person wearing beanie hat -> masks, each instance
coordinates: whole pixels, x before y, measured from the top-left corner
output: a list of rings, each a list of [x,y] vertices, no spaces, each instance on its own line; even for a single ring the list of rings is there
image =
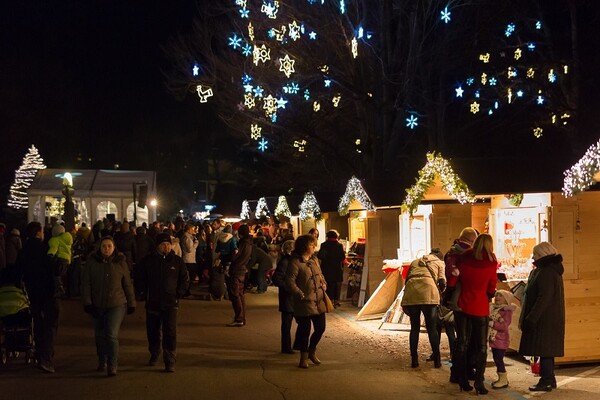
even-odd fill
[[[148,364],[152,366],[156,365],[160,356],[162,344],[162,354],[166,372],[175,372],[176,352],[176,334],[178,309],[180,305],[180,299],[184,296],[189,286],[189,276],[184,261],[172,251],[171,236],[167,233],[161,233],[156,236],[156,252],[148,254],[135,269],[135,287],[138,298],[145,300],[146,312],[146,328],[150,358]]]
[[[550,391],[557,387],[554,371],[554,357],[564,357],[565,316],[564,286],[563,281],[564,268],[562,263],[563,259],[554,246],[547,242],[542,242],[533,247],[534,268],[531,272],[524,293],[519,324],[522,334],[519,349],[519,353],[525,356],[540,356],[540,379],[537,384],[529,387],[529,391]]]
[[[442,261],[444,260],[444,255],[440,249],[438,248],[432,248],[430,252],[430,254],[434,255],[439,259]]]
[[[70,233],[65,231],[65,227],[57,223],[52,227],[52,238],[49,239],[48,244],[48,255],[56,259],[57,268],[56,293],[56,297],[62,297],[66,294],[65,287],[68,287],[67,278],[68,267],[71,263],[72,248],[73,242],[73,237]]]
[[[511,324],[513,312],[517,308],[514,304],[514,296],[510,291],[502,290],[497,290],[494,298],[494,302],[490,304],[490,314],[488,338],[496,368],[498,379],[492,383],[492,388],[497,389],[508,387],[509,383],[506,368],[504,362],[504,355],[510,344],[509,328]]]

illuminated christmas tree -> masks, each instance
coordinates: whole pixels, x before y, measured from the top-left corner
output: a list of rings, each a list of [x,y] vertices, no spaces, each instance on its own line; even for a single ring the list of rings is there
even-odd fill
[[[17,209],[28,208],[28,201],[27,190],[31,184],[38,170],[45,169],[46,167],[37,149],[34,145],[31,145],[26,155],[24,156],[22,164],[16,172],[15,175],[15,180],[10,189],[10,196],[8,200],[8,206]]]
[[[283,216],[290,218],[292,217],[292,214],[288,204],[287,201],[286,197],[282,195],[283,196],[279,196],[278,203],[275,209],[275,214],[279,219]]]
[[[257,219],[260,219],[261,217],[265,217],[269,215],[269,211],[267,203],[265,197],[261,197],[258,201],[257,206],[255,211],[255,215]]]
[[[306,220],[310,218],[314,218],[317,220],[321,219],[321,212],[316,198],[313,192],[309,191],[305,195],[300,205],[299,216],[301,220]]]
[[[242,203],[242,207],[241,211],[240,216],[241,219],[246,220],[250,219],[251,210],[250,207],[249,202],[246,200],[245,199]]]

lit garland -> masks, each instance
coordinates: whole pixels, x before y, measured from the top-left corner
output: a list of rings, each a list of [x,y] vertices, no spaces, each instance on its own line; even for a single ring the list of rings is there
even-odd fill
[[[585,190],[595,183],[594,179],[594,175],[600,171],[600,141],[590,147],[579,161],[568,170],[564,172],[564,177],[565,175],[562,191],[565,197],[570,197],[579,193]]]
[[[243,200],[242,205],[240,216],[240,217],[242,220],[246,220],[250,219],[251,210],[250,207],[249,203],[247,200]]]
[[[454,172],[448,161],[439,154],[435,154],[435,152],[431,152],[427,154],[427,163],[419,172],[419,177],[414,185],[410,188],[406,189],[407,195],[401,207],[403,211],[414,213],[424,197],[427,190],[433,186],[437,175],[440,179],[442,184],[442,188],[451,196],[455,198],[462,204],[475,202],[474,195],[467,186]]]
[[[301,220],[306,220],[312,217],[317,220],[321,220],[321,212],[315,196],[310,190],[309,192],[305,193],[303,200],[300,205],[299,216]]]
[[[30,186],[38,170],[46,169],[46,165],[44,164],[43,160],[39,154],[38,149],[32,144],[27,153],[24,157],[21,165],[15,173],[15,180],[10,189],[10,196],[8,200],[8,206],[16,209],[27,208],[28,206],[28,201],[27,190]]]
[[[370,211],[374,211],[375,207],[372,202],[368,195],[365,191],[360,182],[355,176],[352,176],[350,180],[348,181],[345,193],[340,199],[338,206],[338,213],[342,216],[347,215],[349,207],[353,200],[359,201],[366,210]]]
[[[281,195],[278,199],[278,203],[275,209],[275,215],[278,217],[284,216],[290,218],[292,217],[292,214],[288,204],[285,196]]]
[[[267,206],[266,198],[264,197],[260,197],[262,198],[259,198],[255,212],[255,215],[257,219],[261,219],[260,218],[268,215],[269,213],[268,204]]]

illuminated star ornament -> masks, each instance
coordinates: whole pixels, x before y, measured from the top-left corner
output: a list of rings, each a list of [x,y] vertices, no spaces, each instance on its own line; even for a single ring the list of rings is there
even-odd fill
[[[459,88],[455,88],[456,96],[457,97],[463,97],[464,90],[463,90],[461,86],[457,87]]]
[[[263,46],[256,46],[256,44],[253,51],[254,65],[258,65],[259,61],[265,63],[266,61],[271,59],[270,54],[270,49],[265,46],[267,45],[263,44],[261,45]]]
[[[535,127],[533,130],[533,134],[536,138],[540,138],[541,137],[543,132],[543,128],[539,127]]]
[[[263,136],[260,141],[258,143],[258,149],[262,152],[264,152],[267,148],[268,150],[268,140],[266,140]]]
[[[276,19],[276,15],[279,10],[279,2],[277,1],[269,2],[265,1],[262,6],[261,8],[261,12],[262,12],[272,19]]]
[[[451,19],[451,12],[449,11],[447,5],[441,12],[441,20],[448,24]]]
[[[262,135],[262,127],[261,127],[256,124],[251,124],[251,138],[254,140],[258,140]]]
[[[408,123],[405,125],[411,129],[414,129],[417,125],[418,127],[418,118],[413,114],[411,114],[407,119],[406,117],[406,122]]]
[[[280,66],[279,71],[281,71],[289,78],[291,74],[295,72],[294,66],[295,62],[295,60],[290,59],[289,55],[286,54],[284,58],[279,58]]]
[[[255,105],[255,100],[254,96],[250,93],[246,93],[244,96],[244,105],[249,109],[253,108]]]
[[[480,107],[479,103],[476,102],[472,102],[470,106],[470,111],[474,114],[478,113],[480,109]]]
[[[211,88],[207,86],[206,87],[202,85],[197,85],[196,88],[201,103],[206,103],[208,100],[208,98],[213,96],[213,92]]]

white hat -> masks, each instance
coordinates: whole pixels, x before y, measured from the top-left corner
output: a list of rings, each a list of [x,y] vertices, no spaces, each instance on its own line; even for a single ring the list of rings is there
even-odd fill
[[[546,256],[559,254],[556,248],[549,243],[547,242],[542,242],[533,247],[533,259],[536,261]]]
[[[505,299],[507,304],[510,305],[514,303],[515,302],[515,298],[511,291],[504,290],[498,290],[497,289],[496,294],[501,294],[504,298]]]

